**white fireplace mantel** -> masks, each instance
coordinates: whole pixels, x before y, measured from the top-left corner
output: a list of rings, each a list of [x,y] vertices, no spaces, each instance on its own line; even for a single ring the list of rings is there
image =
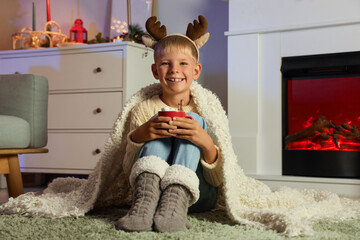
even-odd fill
[[[294,187],[319,188],[330,190],[343,194],[360,195],[360,179],[332,179],[282,176],[281,152],[282,148],[281,135],[281,74],[280,70],[282,57],[355,51],[360,51],[360,18],[356,16],[360,11],[360,1],[346,0],[346,5],[341,1],[344,6],[339,10],[340,1],[320,0],[316,1],[278,0],[271,1],[261,0],[248,1],[242,0],[231,0],[229,4],[229,30],[226,34],[228,38],[228,110],[232,139],[239,163],[247,174],[259,179],[274,187],[285,185]],[[307,16],[299,20],[298,16]]]

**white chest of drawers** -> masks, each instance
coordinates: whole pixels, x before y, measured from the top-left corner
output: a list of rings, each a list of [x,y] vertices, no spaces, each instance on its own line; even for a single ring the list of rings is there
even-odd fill
[[[151,71],[151,65],[153,61],[152,51],[138,44],[125,42],[120,44],[111,43],[47,49],[4,51],[0,53],[0,74],[30,73],[47,77],[49,81],[48,149],[49,147],[49,154],[26,155],[20,156],[20,165],[23,172],[86,174],[91,172],[99,158],[105,142],[109,135],[115,120],[122,109],[124,103],[138,90],[154,81]]]

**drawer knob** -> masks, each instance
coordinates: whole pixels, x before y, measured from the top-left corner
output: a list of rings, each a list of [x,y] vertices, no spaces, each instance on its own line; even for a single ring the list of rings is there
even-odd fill
[[[94,73],[98,73],[102,72],[102,68],[98,67],[96,69],[95,67]]]
[[[95,149],[94,153],[96,154],[100,154],[101,152],[101,150],[97,148],[98,149]]]
[[[96,113],[101,113],[102,111],[102,109],[101,108],[97,108],[93,111]]]

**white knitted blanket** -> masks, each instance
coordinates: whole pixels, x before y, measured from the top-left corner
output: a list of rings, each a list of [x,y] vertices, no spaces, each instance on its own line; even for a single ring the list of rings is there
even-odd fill
[[[224,161],[223,166],[224,181],[222,186],[227,210],[229,217],[238,223],[256,227],[262,229],[272,229],[289,236],[308,235],[312,234],[312,222],[318,220],[331,220],[338,221],[360,217],[360,202],[340,197],[336,194],[325,191],[307,190],[299,190],[287,188],[282,188],[276,191],[271,191],[269,187],[259,181],[245,176],[238,162],[233,150],[228,124],[228,120],[219,100],[214,94],[194,82],[191,88],[193,99],[198,108],[198,112],[205,118],[214,141],[221,150],[220,153]],[[129,113],[134,106],[146,99],[161,92],[161,84],[153,84],[141,90],[130,99],[119,116],[115,123],[100,160],[88,179],[84,180],[73,178],[61,178],[54,180],[42,194],[27,193],[16,198],[12,198],[6,203],[0,206],[0,214],[19,214],[27,216],[42,216],[51,218],[72,217],[82,216],[96,206],[121,205],[130,204],[132,196],[128,178],[123,171],[122,163],[126,150],[127,135],[129,131]]]

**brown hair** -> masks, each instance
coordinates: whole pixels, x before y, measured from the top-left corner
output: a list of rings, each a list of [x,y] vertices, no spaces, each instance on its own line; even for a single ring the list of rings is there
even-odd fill
[[[182,35],[168,35],[160,40],[156,45],[154,48],[154,58],[155,58],[160,55],[160,54],[165,53],[173,49],[175,49],[179,51],[184,53],[189,54],[194,58],[195,63],[197,63],[199,58],[198,53],[198,51],[196,47],[192,41],[186,37]]]

